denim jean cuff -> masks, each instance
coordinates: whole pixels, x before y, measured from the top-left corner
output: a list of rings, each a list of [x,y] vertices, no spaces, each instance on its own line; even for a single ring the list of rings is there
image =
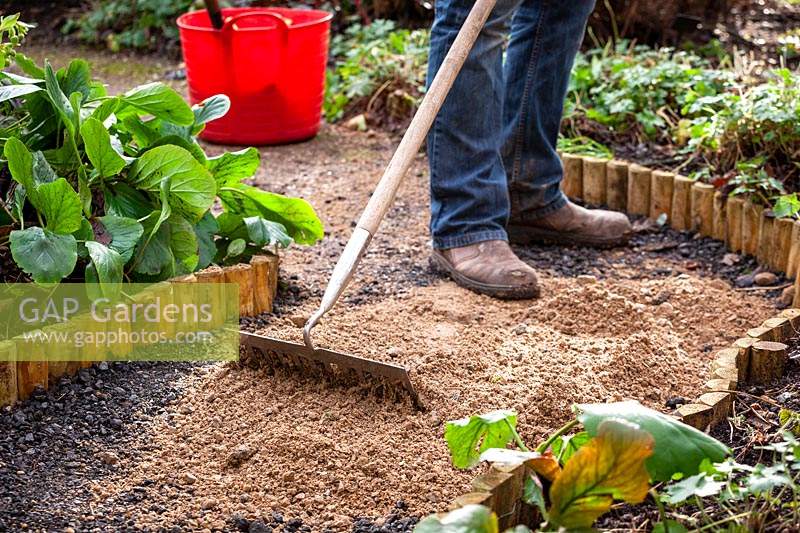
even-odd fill
[[[466,246],[490,240],[501,240],[508,241],[508,237],[505,230],[486,230],[457,236],[443,237],[433,237],[433,248],[441,250]]]
[[[510,222],[523,222],[537,220],[553,213],[557,211],[567,204],[568,200],[566,196],[559,190],[558,195],[555,199],[546,205],[538,208],[525,210],[521,212],[514,212],[513,206],[518,206],[521,202],[515,202],[512,198],[512,211],[510,217]]]

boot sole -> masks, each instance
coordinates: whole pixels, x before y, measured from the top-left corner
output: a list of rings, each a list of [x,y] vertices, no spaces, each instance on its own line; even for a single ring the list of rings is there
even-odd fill
[[[620,237],[607,238],[578,236],[574,234],[564,233],[552,230],[527,226],[510,224],[506,228],[510,243],[523,245],[532,244],[545,244],[566,245],[589,246],[597,248],[610,248],[625,245],[630,241],[630,234],[625,234]]]
[[[493,285],[487,284],[470,279],[457,271],[438,251],[434,250],[431,255],[429,261],[433,270],[442,275],[448,276],[458,285],[477,293],[500,299],[511,300],[531,299],[540,297],[540,290],[538,286],[525,286],[521,287],[502,285]]]

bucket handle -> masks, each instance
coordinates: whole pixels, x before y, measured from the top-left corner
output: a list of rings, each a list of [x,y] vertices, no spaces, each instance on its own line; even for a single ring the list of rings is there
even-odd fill
[[[236,26],[236,22],[244,18],[255,16],[266,16],[273,19],[277,22],[277,27],[281,33],[281,40],[285,42],[288,41],[288,32],[289,28],[284,17],[275,13],[266,10],[264,11],[252,11],[232,16],[226,18],[223,28],[223,31],[242,31]]]
[[[266,16],[273,19],[277,23],[276,27],[280,33],[281,47],[278,70],[282,71],[286,62],[286,58],[288,51],[288,35],[289,27],[284,17],[273,12],[257,10],[239,14],[226,18],[222,31],[242,31],[236,26],[236,22],[244,18],[255,16]]]

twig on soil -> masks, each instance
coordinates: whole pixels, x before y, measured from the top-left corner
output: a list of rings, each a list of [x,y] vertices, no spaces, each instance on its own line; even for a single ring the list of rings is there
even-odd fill
[[[792,282],[787,283],[775,286],[758,287],[754,287],[736,288],[734,290],[742,292],[759,291],[764,291],[781,290],[786,288],[792,285]]]
[[[708,392],[726,392],[749,397],[772,405],[779,408],[783,408],[784,406],[777,402],[769,398],[765,398],[741,391],[733,391],[725,389],[721,389],[719,390],[713,390]]]

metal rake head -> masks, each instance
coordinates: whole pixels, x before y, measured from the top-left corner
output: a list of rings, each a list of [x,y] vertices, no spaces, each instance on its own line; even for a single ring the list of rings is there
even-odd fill
[[[345,386],[366,385],[375,395],[399,401],[404,395],[410,398],[413,406],[418,409],[423,409],[416,390],[411,382],[407,369],[400,366],[319,348],[312,349],[305,345],[283,341],[269,337],[240,331],[240,342],[244,350],[242,361],[248,366],[259,368],[281,369],[313,377],[320,377],[332,383]]]

